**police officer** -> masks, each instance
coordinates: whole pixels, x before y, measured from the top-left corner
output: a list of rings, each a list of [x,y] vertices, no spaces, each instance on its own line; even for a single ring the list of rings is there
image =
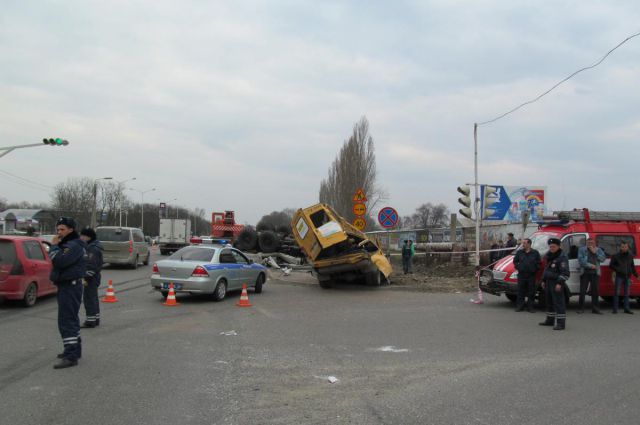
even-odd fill
[[[58,327],[64,344],[64,352],[57,356],[62,360],[54,366],[56,370],[76,366],[82,351],[80,335],[79,311],[83,292],[83,285],[82,281],[86,272],[86,245],[80,238],[76,230],[76,223],[72,218],[62,217],[56,223],[56,235],[52,241],[52,246],[49,254],[53,265],[50,279],[58,288],[57,296],[58,306]]]
[[[555,237],[548,240],[549,251],[545,256],[545,266],[543,274],[542,284],[545,291],[545,297],[547,308],[547,316],[545,321],[538,324],[544,326],[553,326],[555,322],[554,330],[564,330],[566,322],[565,287],[570,274],[568,259],[560,247],[561,241]]]
[[[98,288],[101,282],[101,271],[103,263],[103,247],[97,237],[96,233],[93,228],[87,227],[82,230],[80,237],[87,245],[87,268],[84,280],[84,288],[83,299],[86,315],[86,319],[81,328],[93,328],[100,325],[100,312],[98,296]]]

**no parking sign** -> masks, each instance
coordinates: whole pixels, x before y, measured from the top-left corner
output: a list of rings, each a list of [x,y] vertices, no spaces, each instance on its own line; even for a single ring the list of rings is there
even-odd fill
[[[399,221],[399,217],[398,213],[394,208],[390,207],[385,207],[380,210],[378,217],[378,222],[382,227],[387,229],[395,227]]]

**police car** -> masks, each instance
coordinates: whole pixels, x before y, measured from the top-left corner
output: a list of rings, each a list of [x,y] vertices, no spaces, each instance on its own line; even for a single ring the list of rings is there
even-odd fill
[[[207,245],[196,244],[179,249],[167,259],[154,263],[151,278],[151,287],[167,297],[170,285],[172,282],[176,293],[210,294],[216,302],[225,298],[227,292],[241,289],[244,283],[249,288],[253,288],[256,293],[261,293],[268,277],[266,267],[255,263],[242,252],[227,245],[205,244]]]

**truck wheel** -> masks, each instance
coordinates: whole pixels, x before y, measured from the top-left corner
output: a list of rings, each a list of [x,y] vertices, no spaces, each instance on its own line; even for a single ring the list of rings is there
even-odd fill
[[[238,249],[242,251],[250,251],[254,250],[257,246],[258,240],[258,235],[256,231],[252,228],[246,228],[240,232],[237,238],[236,244]]]
[[[259,243],[260,251],[264,253],[269,253],[276,252],[280,246],[280,239],[276,233],[272,231],[265,231],[259,234]]]
[[[333,287],[333,283],[330,276],[317,274],[316,276],[320,287],[324,289],[329,289]]]
[[[265,281],[265,277],[264,274],[260,273],[256,281],[255,285],[254,292],[258,294],[262,293],[263,289],[263,285]]]
[[[37,285],[33,282],[31,282],[27,287],[22,301],[24,306],[27,307],[31,307],[36,303],[37,297]]]
[[[515,303],[517,300],[517,296],[512,294],[505,294],[506,297],[510,302]]]
[[[375,272],[371,272],[366,274],[365,279],[366,285],[371,286],[380,286],[381,284],[383,275],[380,271],[376,270]]]
[[[291,235],[292,231],[291,230],[291,226],[289,225],[278,225],[276,228],[276,232],[280,233],[284,235]]]

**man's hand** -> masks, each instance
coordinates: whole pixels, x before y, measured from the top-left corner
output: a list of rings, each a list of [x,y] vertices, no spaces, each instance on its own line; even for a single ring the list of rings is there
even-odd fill
[[[560,284],[556,284],[555,289],[556,292],[561,292],[562,290],[562,285]]]
[[[51,245],[57,246],[60,242],[61,241],[59,237],[60,236],[55,235],[52,239],[51,241]]]

